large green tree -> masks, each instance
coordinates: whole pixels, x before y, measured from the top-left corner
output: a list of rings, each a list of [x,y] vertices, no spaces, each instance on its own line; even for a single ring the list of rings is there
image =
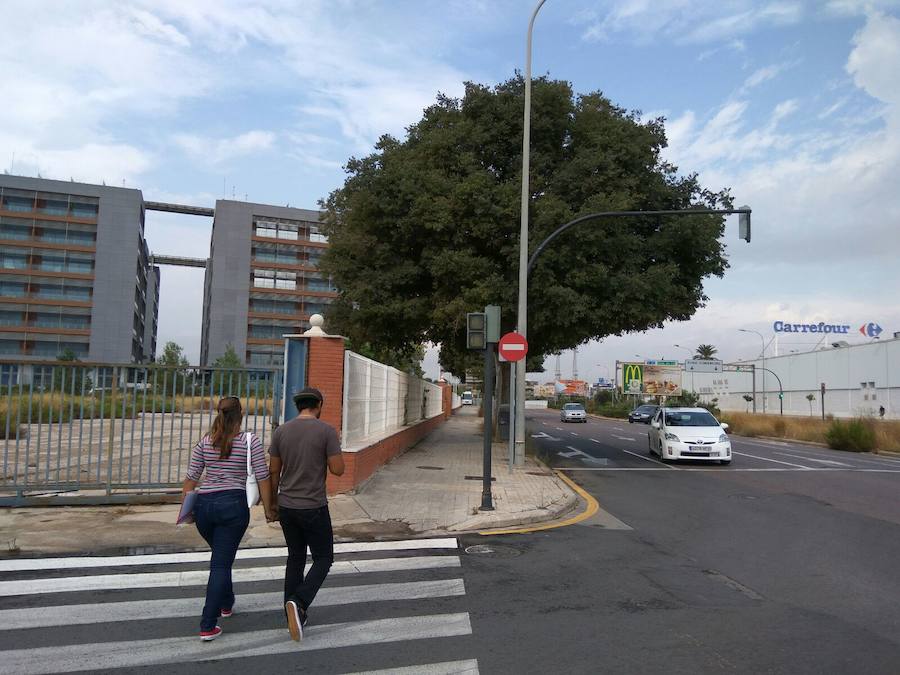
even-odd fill
[[[342,292],[329,311],[331,326],[354,341],[391,354],[409,354],[424,341],[441,344],[441,365],[457,374],[478,361],[476,355],[465,351],[465,313],[492,303],[502,306],[504,331],[514,327],[517,290],[522,121],[524,80],[517,77],[493,87],[467,83],[461,100],[440,95],[402,140],[383,135],[371,156],[349,159],[345,183],[324,201],[324,227],[331,243],[322,263]],[[661,326],[665,320],[685,320],[704,304],[703,278],[722,275],[727,266],[722,242],[723,219],[712,215],[663,220],[652,218],[607,220],[574,228],[553,242],[537,262],[529,287],[530,367],[538,367],[544,356],[594,339]],[[705,190],[694,173],[686,175],[660,157],[666,142],[663,118],[642,121],[639,114],[616,106],[598,92],[575,96],[569,83],[541,77],[533,85],[531,159],[530,251],[558,226],[578,216],[598,211],[730,206],[729,193]]]

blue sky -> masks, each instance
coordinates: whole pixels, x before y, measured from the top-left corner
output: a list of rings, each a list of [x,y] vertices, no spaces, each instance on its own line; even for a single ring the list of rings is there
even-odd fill
[[[147,198],[210,205],[220,196],[311,208],[344,180],[341,166],[349,156],[366,154],[381,133],[400,134],[440,92],[459,94],[464,80],[495,84],[524,66],[524,31],[533,3],[508,0],[387,1],[331,0],[236,2],[217,0],[30,2],[4,2],[4,21],[0,26],[0,60],[8,91],[0,111],[0,166],[15,173],[140,187]],[[617,358],[685,356],[671,345],[715,344],[726,360],[758,354],[760,338],[736,331],[743,326],[771,335],[772,321],[851,323],[878,322],[888,331],[900,330],[900,311],[892,297],[898,281],[900,202],[900,1],[702,0],[547,0],[535,25],[534,72],[572,81],[577,92],[601,90],[621,106],[668,117],[669,159],[713,188],[731,187],[737,203],[754,207],[754,242],[738,242],[735,221],[726,236],[732,266],[725,278],[707,283],[710,303],[691,320],[644,334],[612,338],[580,348],[580,375],[604,376]],[[160,340],[176,339],[194,360],[199,352],[202,273],[166,268],[163,273]],[[151,213],[146,233],[155,252],[205,256],[208,252],[209,221]],[[780,351],[813,347],[784,339]],[[565,355],[563,371],[568,375],[572,356]],[[428,371],[438,372],[433,353]]]

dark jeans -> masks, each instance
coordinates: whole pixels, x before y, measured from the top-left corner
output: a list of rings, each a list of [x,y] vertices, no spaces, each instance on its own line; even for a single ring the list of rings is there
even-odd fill
[[[249,524],[250,515],[245,490],[228,490],[198,495],[194,510],[195,523],[199,532],[209,545],[211,549],[210,571],[201,623],[201,631],[212,630],[216,625],[221,609],[231,609],[234,603],[234,595],[232,583],[232,566],[241,540]]]
[[[304,610],[310,606],[327,575],[333,562],[333,532],[328,505],[313,509],[295,509],[279,507],[279,517],[288,549],[288,556],[285,575],[284,600],[296,600]],[[307,545],[312,555],[312,565],[304,580]]]

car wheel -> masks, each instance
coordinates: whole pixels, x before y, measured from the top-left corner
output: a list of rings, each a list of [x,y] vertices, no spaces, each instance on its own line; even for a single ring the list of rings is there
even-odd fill
[[[720,460],[720,464],[723,465],[729,465],[731,462],[731,460]]]
[[[630,425],[631,423],[632,425],[633,421],[630,417],[628,421]]]

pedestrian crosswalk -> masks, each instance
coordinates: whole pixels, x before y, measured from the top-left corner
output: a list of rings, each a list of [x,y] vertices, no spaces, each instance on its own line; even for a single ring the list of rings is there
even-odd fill
[[[315,602],[301,643],[292,642],[285,626],[281,590],[285,549],[253,549],[240,551],[233,573],[236,595],[235,616],[219,621],[225,633],[212,643],[198,641],[198,623],[207,576],[208,553],[184,553],[135,556],[0,560],[0,673],[30,674],[163,667],[163,672],[191,672],[205,663],[227,672],[232,661],[236,672],[247,670],[239,659],[262,659],[274,667],[320,673],[478,673],[478,665],[468,652],[472,631],[456,538],[399,541],[336,544],[334,566]]]

